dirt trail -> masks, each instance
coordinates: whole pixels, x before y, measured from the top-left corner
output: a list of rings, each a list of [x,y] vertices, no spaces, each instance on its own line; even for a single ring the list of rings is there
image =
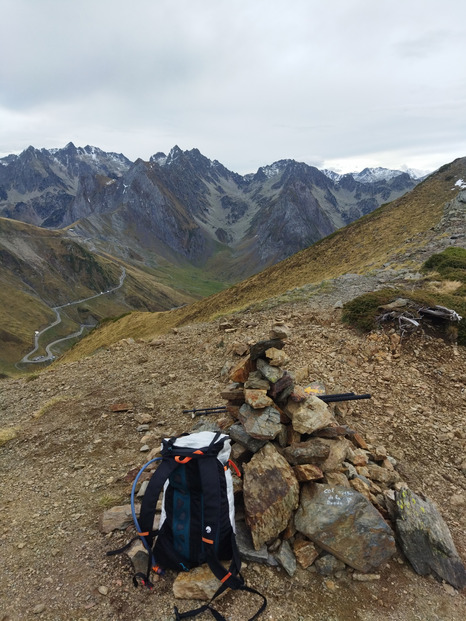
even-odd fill
[[[221,370],[235,359],[233,344],[264,339],[274,319],[283,318],[292,329],[292,337],[286,347],[290,371],[308,365],[310,380],[323,379],[329,392],[371,392],[372,400],[352,403],[345,417],[371,444],[383,444],[398,462],[398,469],[413,491],[423,493],[437,503],[450,528],[460,556],[466,561],[465,511],[466,503],[465,452],[466,358],[462,350],[422,335],[404,342],[399,358],[392,356],[387,336],[360,337],[340,323],[338,309],[322,314],[304,302],[251,313],[243,313],[231,318],[236,332],[220,332],[218,323],[188,326],[159,338],[154,343],[123,341],[84,360],[52,367],[32,379],[2,381],[0,400],[0,428],[18,427],[18,436],[0,448],[0,546],[1,552],[0,621],[29,619],[58,620],[168,620],[173,618],[172,573],[159,581],[153,594],[132,588],[130,563],[125,556],[107,559],[104,553],[130,539],[129,532],[105,537],[99,532],[98,519],[106,507],[128,502],[131,484],[128,474],[145,462],[136,416],[143,413],[153,415],[151,448],[163,437],[188,431],[194,422],[181,409],[222,404],[219,393],[227,381]],[[268,596],[269,606],[262,618],[270,620],[333,621],[374,620],[407,621],[462,621],[466,616],[466,595],[430,578],[417,576],[400,554],[381,569],[381,580],[358,584],[348,571],[330,580],[308,570],[299,570],[292,579],[281,570],[251,563],[244,570],[245,581]],[[217,607],[232,621],[249,618],[256,604],[245,594],[226,594]],[[110,406],[124,402],[132,405],[129,412],[112,413]],[[196,602],[176,602],[182,611],[195,606]]]

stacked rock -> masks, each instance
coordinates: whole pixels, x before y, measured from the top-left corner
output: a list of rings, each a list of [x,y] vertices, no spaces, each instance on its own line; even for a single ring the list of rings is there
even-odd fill
[[[384,447],[370,448],[359,435],[340,420],[326,403],[297,383],[294,375],[284,368],[290,362],[283,348],[290,332],[285,325],[274,325],[269,339],[254,344],[229,373],[231,382],[220,395],[228,401],[227,410],[238,420],[227,430],[233,440],[232,459],[243,473],[242,484],[238,478],[235,483],[237,511],[245,520],[237,523],[237,537],[243,558],[280,565],[292,576],[298,563],[305,569],[314,563],[318,571],[330,573],[347,565],[361,572],[371,572],[395,553],[395,540],[389,520],[389,504],[394,498],[394,487],[401,487],[400,478]]]

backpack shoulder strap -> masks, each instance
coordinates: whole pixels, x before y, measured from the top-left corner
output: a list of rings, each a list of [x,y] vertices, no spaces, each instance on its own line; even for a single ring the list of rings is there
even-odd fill
[[[149,546],[149,552],[152,547],[154,537],[156,533],[153,529],[153,525],[158,499],[167,479],[173,471],[178,465],[173,458],[163,458],[161,463],[155,471],[152,476],[147,487],[142,500],[139,519],[136,525],[138,531],[138,535],[142,538],[144,538]]]

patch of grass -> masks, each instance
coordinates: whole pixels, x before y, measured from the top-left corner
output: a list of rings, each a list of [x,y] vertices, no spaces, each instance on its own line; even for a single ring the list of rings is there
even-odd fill
[[[35,380],[40,376],[36,373],[31,373],[33,374],[29,375],[25,378],[25,382],[30,382]]]
[[[454,310],[462,317],[466,317],[466,298],[457,295],[437,293],[425,288],[412,291],[400,289],[385,289],[360,296],[345,304],[343,310],[342,321],[363,332],[369,332],[376,327],[376,319],[380,312],[379,307],[388,304],[398,298],[405,298],[412,301],[412,308],[431,307],[438,305]],[[457,343],[466,347],[466,319],[464,319],[458,323],[442,322],[437,323],[439,333],[448,338],[452,333],[457,334]]]
[[[379,307],[389,303],[400,297],[403,297],[402,290],[384,289],[377,291],[364,294],[344,304],[343,308],[342,321],[362,332],[368,332],[376,327],[375,319],[380,314]]]
[[[110,493],[106,493],[98,498],[98,505],[104,509],[108,509],[114,506],[121,505],[124,501],[124,496]]]
[[[68,400],[73,397],[67,396],[55,396],[43,405],[40,409],[35,412],[32,416],[36,419],[40,418],[52,409],[57,404]]]
[[[466,286],[466,249],[458,247],[450,247],[440,253],[432,255],[422,266],[422,270],[425,274],[434,271],[441,280],[457,281]]]
[[[19,429],[15,427],[8,427],[10,428],[6,428],[0,429],[0,446],[4,445],[4,444],[13,439],[17,436]]]

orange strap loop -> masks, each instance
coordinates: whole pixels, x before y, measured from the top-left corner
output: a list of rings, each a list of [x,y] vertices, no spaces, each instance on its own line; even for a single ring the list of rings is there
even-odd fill
[[[232,576],[231,572],[230,572],[226,574],[222,580],[221,578],[221,583],[224,583],[227,579],[228,581],[228,578]]]
[[[230,459],[229,459],[228,463],[232,466],[235,471],[236,475],[240,478],[241,478],[241,473],[236,464]]]
[[[175,456],[175,458],[174,458],[177,463],[184,464],[189,462],[192,458],[193,457],[186,457],[182,458],[179,456]]]
[[[140,536],[147,536],[149,535],[149,531],[145,532],[138,532],[137,534]]]

